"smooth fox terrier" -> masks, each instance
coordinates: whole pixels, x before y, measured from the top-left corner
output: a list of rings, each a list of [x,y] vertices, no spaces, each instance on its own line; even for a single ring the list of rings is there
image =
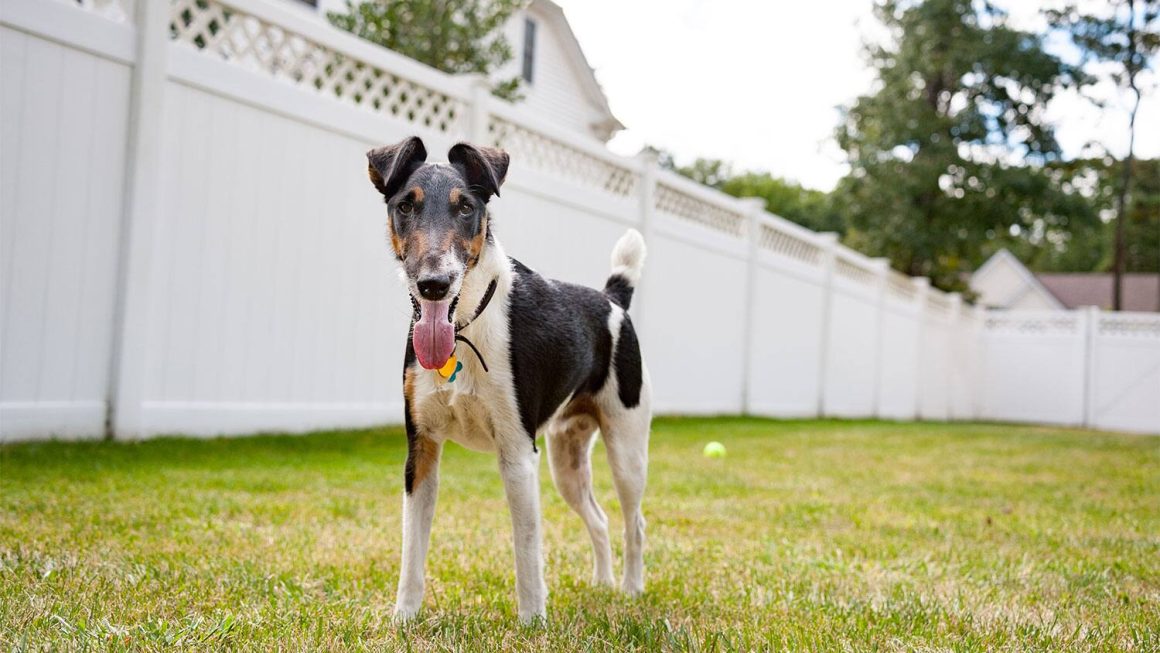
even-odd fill
[[[544,432],[552,476],[562,497],[583,518],[593,545],[593,582],[602,585],[614,584],[607,518],[593,496],[590,459],[597,429],[602,436],[626,524],[622,590],[633,596],[643,591],[644,520],[640,509],[647,473],[651,385],[627,310],[644,263],[646,245],[638,232],[630,229],[613,248],[611,273],[602,291],[548,279],[508,256],[494,236],[487,204],[505,179],[510,156],[501,150],[461,143],[449,149],[447,163],[425,163],[427,153],[420,138],[368,151],[370,180],[387,201],[390,244],[399,262],[414,309],[404,360],[403,383],[408,454],[405,465],[402,561],[395,612],[398,619],[409,619],[419,612],[424,592],[424,568],[437,493],[439,461],[443,444],[448,439],[472,450],[496,452],[512,521],[519,618],[523,623],[546,617],[547,588],[544,583],[536,433]]]

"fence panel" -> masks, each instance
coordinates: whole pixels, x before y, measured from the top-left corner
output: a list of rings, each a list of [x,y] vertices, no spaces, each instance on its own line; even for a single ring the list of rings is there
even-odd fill
[[[418,133],[436,162],[456,140],[468,139],[506,148],[514,158],[501,197],[492,202],[497,235],[517,258],[548,276],[601,287],[612,245],[630,225],[645,233],[651,253],[633,310],[653,379],[657,412],[869,417],[994,418],[1160,431],[1160,337],[1154,316],[1086,316],[1082,313],[988,314],[964,310],[958,297],[934,291],[820,235],[656,167],[647,157],[620,158],[587,136],[566,132],[519,107],[493,100],[479,79],[448,76],[277,4],[252,0],[174,0],[151,28],[135,26],[132,10],[155,7],[126,0],[72,2],[9,0],[0,5],[0,107],[4,148],[0,173],[0,437],[100,436],[117,400],[140,412],[143,428],[118,429],[118,434],[210,434],[355,426],[402,419],[399,366],[410,314],[385,238],[385,211],[365,178],[365,150]],[[147,87],[162,97],[159,185],[161,198],[156,212],[124,199],[129,107],[153,97],[132,87],[137,36],[147,36],[158,57]],[[118,372],[133,374],[138,395],[111,385],[113,362],[128,359]],[[147,274],[118,279],[126,260],[136,261]],[[114,342],[129,343],[134,356],[114,358]],[[128,292],[134,318],[117,320]]]
[[[1152,432],[1160,432],[1160,315],[1140,313],[1109,313],[1096,316],[1095,331],[1093,335],[1090,377],[1090,422],[1092,426],[1109,429]]]
[[[114,23],[67,6],[50,6],[47,17],[37,21],[39,8],[15,1],[4,6],[5,25],[0,26],[0,108],[3,150],[0,160],[0,273],[3,291],[0,311],[0,439],[11,433],[27,437],[99,437],[104,431],[115,304],[130,68],[123,60],[132,33]],[[18,29],[42,22],[53,31],[47,34]],[[75,38],[84,42],[82,48],[64,44]],[[54,22],[58,12],[72,20]]]
[[[912,419],[917,416],[918,376],[920,356],[920,330],[921,307],[918,303],[918,289],[909,277],[896,273],[888,274],[885,300],[883,304],[881,367],[878,380],[878,416],[893,419]]]
[[[1084,422],[1086,337],[1082,312],[1040,311],[1020,311],[1016,312],[989,312],[986,318],[982,342],[984,353],[980,384],[984,416],[990,419],[1080,425]]]

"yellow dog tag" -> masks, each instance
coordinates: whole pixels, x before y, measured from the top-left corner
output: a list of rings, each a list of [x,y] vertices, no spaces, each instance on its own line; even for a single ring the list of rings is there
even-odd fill
[[[447,382],[454,382],[457,373],[462,367],[453,354],[448,360],[444,366],[438,369],[438,374],[449,381]]]

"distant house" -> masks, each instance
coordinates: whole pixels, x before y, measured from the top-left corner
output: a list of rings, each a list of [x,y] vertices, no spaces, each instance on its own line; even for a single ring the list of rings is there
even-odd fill
[[[1020,260],[1005,249],[996,253],[970,277],[970,286],[979,296],[979,302],[988,307],[1006,309],[1043,310],[1063,310],[1089,306],[1111,309],[1113,301],[1113,275],[1109,273],[1032,273]],[[1124,310],[1152,312],[1160,311],[1160,274],[1125,274],[1123,281]]]
[[[606,98],[561,8],[550,0],[533,0],[527,8],[515,14],[504,27],[504,32],[513,49],[514,57],[508,64],[493,73],[493,79],[509,79],[517,75],[525,80],[520,90],[525,98],[519,103],[547,122],[596,139],[603,143],[624,127],[611,112]],[[346,12],[346,0],[286,0],[291,4],[312,10],[323,16],[329,11]]]

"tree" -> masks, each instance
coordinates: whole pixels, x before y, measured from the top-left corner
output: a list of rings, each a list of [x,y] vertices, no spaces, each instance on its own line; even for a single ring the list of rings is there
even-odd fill
[[[1060,149],[1043,109],[1060,83],[1069,82],[1082,73],[1044,50],[1041,37],[1007,26],[1004,12],[977,0],[885,0],[876,5],[876,13],[891,35],[886,43],[867,47],[868,60],[878,73],[874,91],[845,108],[836,136],[852,169],[836,188],[850,226],[845,242],[873,254],[888,256],[895,267],[911,275],[927,275],[938,288],[964,289],[962,274],[981,263],[989,242],[1012,238],[1032,244],[1043,243],[1081,223],[1095,223],[1095,214],[1065,170],[1048,165],[1061,160]]]
[[[1109,156],[1095,159],[1078,159],[1065,163],[1077,171],[1076,176],[1084,179],[1091,193],[1085,193],[1102,220],[1094,224],[1077,227],[1049,247],[1020,249],[1011,246],[1012,251],[1032,269],[1038,271],[1113,271],[1115,266],[1115,234],[1122,226],[1124,247],[1122,261],[1124,272],[1160,272],[1160,159],[1137,160],[1133,165],[1133,190],[1130,195],[1126,218],[1122,223],[1116,217],[1119,192],[1122,186],[1122,172],[1124,163]]]
[[[451,74],[490,74],[513,58],[512,48],[501,28],[512,15],[526,4],[526,0],[461,0],[454,2],[446,0],[347,0],[346,13],[329,12],[327,16],[331,23],[362,38]],[[494,84],[492,93],[511,102],[520,99],[521,78],[517,76]]]
[[[842,233],[846,230],[840,213],[826,192],[801,187],[797,182],[776,177],[767,172],[749,171],[734,173],[732,163],[717,159],[697,158],[692,164],[685,166],[678,165],[671,152],[659,148],[649,147],[657,156],[659,166],[675,172],[696,182],[716,189],[735,197],[756,197],[764,200],[766,210],[815,231],[830,231]]]
[[[1051,10],[1046,13],[1052,25],[1065,31],[1074,46],[1080,50],[1083,64],[1094,64],[1095,75],[1078,80],[1072,85],[1082,88],[1102,80],[1109,80],[1130,97],[1128,131],[1128,148],[1121,170],[1120,184],[1116,196],[1116,224],[1113,251],[1113,309],[1120,310],[1122,306],[1122,279],[1128,255],[1126,241],[1128,226],[1129,197],[1132,191],[1136,119],[1144,90],[1142,73],[1149,68],[1149,62],[1160,50],[1160,0],[1110,0],[1106,2],[1085,5],[1086,11],[1080,11],[1072,4],[1061,10]]]
[[[722,191],[737,197],[759,197],[765,201],[766,210],[817,232],[828,232],[845,233],[845,224],[841,212],[829,193],[805,188],[797,182],[776,177],[767,172],[746,172],[731,177],[724,181],[720,187]]]

